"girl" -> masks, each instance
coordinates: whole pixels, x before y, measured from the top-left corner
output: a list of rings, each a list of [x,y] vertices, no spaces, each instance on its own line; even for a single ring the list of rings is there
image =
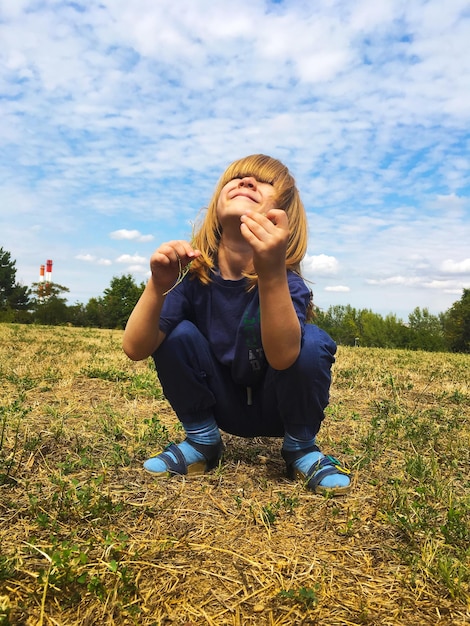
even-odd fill
[[[310,291],[301,277],[300,265],[307,248],[307,224],[305,211],[293,178],[282,162],[264,155],[252,155],[233,162],[220,179],[202,224],[190,243],[181,239],[163,243],[150,258],[151,277],[126,326],[123,343],[124,352],[133,360],[140,360],[152,355],[164,393],[185,430],[186,438],[146,461],[143,467],[156,476],[181,475],[202,473],[218,466],[223,450],[220,430],[242,437],[268,436],[283,437],[282,453],[289,478],[300,477],[313,492],[345,493],[350,487],[349,473],[334,457],[322,455],[315,441],[327,405],[336,345],[326,333],[308,321],[312,308]]]

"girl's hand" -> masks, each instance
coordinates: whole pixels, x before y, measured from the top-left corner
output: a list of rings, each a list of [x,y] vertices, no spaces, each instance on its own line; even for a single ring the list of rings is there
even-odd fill
[[[176,240],[162,244],[153,254],[150,259],[151,279],[158,291],[164,295],[173,287],[178,280],[180,273],[196,258],[200,256],[200,251],[193,249],[189,243],[183,240]]]
[[[285,264],[289,230],[288,217],[283,209],[270,209],[265,215],[252,211],[247,211],[241,218],[241,232],[243,236],[253,249],[253,261],[255,270],[260,278],[267,278],[285,273]]]

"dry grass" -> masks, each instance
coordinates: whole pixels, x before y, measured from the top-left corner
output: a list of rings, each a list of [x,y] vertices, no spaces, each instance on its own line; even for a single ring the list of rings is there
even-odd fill
[[[301,485],[286,481],[277,438],[245,440],[224,436],[227,449],[223,464],[211,474],[195,479],[156,480],[141,470],[141,462],[171,439],[181,439],[173,413],[161,395],[149,362],[130,363],[120,350],[120,331],[0,325],[0,625],[17,624],[262,625],[368,625],[470,624],[469,586],[470,580],[470,490],[470,356],[340,347],[334,374],[331,403],[320,440],[323,449],[345,460],[355,471],[352,495],[334,499],[308,494]]]

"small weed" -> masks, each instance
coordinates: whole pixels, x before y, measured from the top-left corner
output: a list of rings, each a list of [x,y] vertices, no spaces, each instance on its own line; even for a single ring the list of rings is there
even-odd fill
[[[28,391],[35,388],[37,384],[37,380],[29,375],[28,374],[22,375],[14,371],[10,371],[4,375],[6,381],[11,383],[21,392]]]
[[[44,557],[48,563],[46,567],[40,567],[38,573],[38,581],[43,587],[43,594],[48,593],[52,595],[60,594],[65,604],[70,606],[80,599],[82,587],[86,584],[88,576],[86,569],[88,557],[85,551],[74,542],[70,540],[61,540],[54,539],[51,548],[43,550],[33,544],[27,544],[31,549]]]
[[[166,446],[170,440],[170,435],[167,427],[159,420],[158,416],[154,415],[149,419],[144,419],[143,421],[146,427],[141,439],[157,445]]]
[[[462,501],[460,502],[451,503],[446,513],[446,518],[444,523],[440,528],[447,544],[465,549],[470,545],[470,504],[466,502]]]
[[[310,588],[302,587],[296,590],[292,589],[288,590],[281,590],[278,595],[283,598],[287,598],[291,600],[305,609],[312,609],[316,605],[318,601],[317,595],[319,588],[317,584],[314,589]]]
[[[19,449],[19,437],[20,429],[25,418],[30,411],[30,408],[24,406],[22,397],[21,397],[8,406],[0,406],[0,485],[11,482],[13,475],[13,470],[15,464],[19,465],[23,451]],[[12,442],[8,441],[13,438]],[[9,448],[6,447],[9,443]]]
[[[288,513],[293,513],[295,508],[299,505],[299,498],[295,496],[288,496],[284,493],[280,491],[275,507],[278,509],[284,508]]]
[[[102,366],[102,367],[90,365],[80,371],[81,373],[90,378],[95,378],[108,381],[115,382],[119,382],[131,380],[131,375],[127,372],[116,368],[111,366]]]
[[[7,556],[0,553],[0,581],[9,579],[13,577],[17,566],[16,559]]]
[[[125,438],[124,432],[120,423],[116,415],[113,410],[109,407],[104,407],[105,415],[99,418],[99,421],[102,428],[104,434],[112,440],[119,441]]]
[[[468,394],[464,393],[459,390],[455,390],[450,394],[443,393],[443,397],[447,397],[451,403],[453,403],[457,405],[468,405],[470,399]]]
[[[233,497],[235,498],[234,499],[237,507],[240,508],[242,507],[242,504],[243,500],[241,496],[237,495]]]
[[[51,522],[60,521],[68,521],[72,519],[89,520],[96,524],[103,519],[121,512],[123,508],[122,502],[115,502],[107,493],[103,493],[103,487],[104,475],[102,474],[82,484],[76,479],[66,479],[60,475],[51,477],[51,482],[56,488],[51,495],[47,513]]]
[[[275,523],[276,519],[276,512],[271,504],[267,504],[269,505],[264,505],[261,510],[262,518],[265,524],[269,526],[273,525]]]
[[[271,502],[261,507],[260,512],[261,518],[264,524],[268,527],[274,525],[282,510],[292,514],[299,503],[298,497],[285,496],[287,495],[280,491],[278,498],[275,502]],[[242,500],[238,495],[236,498],[237,505],[241,507]],[[255,520],[257,516],[254,514]],[[251,506],[253,512],[253,505],[252,507]]]
[[[94,574],[90,579],[87,585],[87,590],[91,593],[95,595],[100,601],[104,601],[106,597],[106,588],[100,577]]]
[[[132,399],[146,397],[154,398],[158,399],[162,398],[162,390],[158,384],[156,375],[154,371],[150,370],[135,374],[130,378],[130,383],[125,390],[125,395],[128,399]]]
[[[356,524],[360,521],[358,515],[352,514],[347,520],[337,531],[338,535],[343,536],[354,536],[356,532]]]
[[[8,626],[11,624],[10,620],[11,606],[8,596],[4,595],[0,595],[0,626]]]
[[[463,600],[468,602],[469,592],[470,574],[468,568],[465,563],[470,557],[470,550],[468,549],[462,554],[457,556],[454,554],[442,554],[438,557],[437,562],[432,569],[431,572],[441,580],[449,592],[451,597]]]

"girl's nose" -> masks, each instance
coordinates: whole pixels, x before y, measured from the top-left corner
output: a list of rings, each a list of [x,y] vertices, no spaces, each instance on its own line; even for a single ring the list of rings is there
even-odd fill
[[[239,183],[239,187],[257,188],[256,187],[256,179],[253,177],[245,177],[241,179]]]

